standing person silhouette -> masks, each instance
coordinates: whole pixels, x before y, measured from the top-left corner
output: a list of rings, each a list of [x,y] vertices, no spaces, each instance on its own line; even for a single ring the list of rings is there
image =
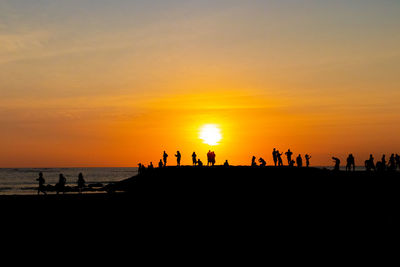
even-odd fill
[[[302,158],[300,154],[299,154],[297,158],[296,159],[297,167],[302,167]]]
[[[336,158],[337,157],[332,157],[332,158],[335,162],[334,171],[339,171],[340,169],[340,159]]]
[[[46,195],[47,195],[44,184],[45,183],[45,179],[43,178],[43,174],[41,171],[39,174],[39,178],[35,179],[38,181],[39,186],[38,187],[38,191],[37,193],[39,196],[40,192],[42,192]]]
[[[365,161],[365,167],[367,171],[376,170],[375,167],[374,158],[372,154],[371,153],[369,159]]]
[[[310,160],[311,156],[307,154],[305,155],[306,163],[306,167],[309,167],[310,163]]]
[[[355,160],[353,155],[351,154],[350,153],[347,159],[346,170],[347,171],[351,171],[352,168],[354,172],[355,170]]]
[[[194,166],[196,166],[197,162],[197,156],[195,152],[193,152],[192,157],[192,161]]]
[[[165,150],[163,153],[163,166],[166,167],[168,155]]]
[[[283,166],[283,162],[281,157],[283,154],[284,153],[280,153],[278,149],[276,152],[276,154],[278,161],[278,166]]]
[[[383,154],[382,157],[381,161],[382,169],[382,170],[386,170],[386,163],[385,154]]]
[[[177,166],[180,166],[181,159],[181,155],[180,151],[177,151],[177,154],[175,156],[177,159]]]
[[[287,157],[288,165],[289,165],[292,159],[291,158],[293,154],[290,150],[289,148],[287,152],[285,152],[285,154]]]
[[[82,192],[82,191],[85,186],[85,181],[83,177],[83,174],[81,173],[79,173],[77,182],[79,193],[80,195]]]
[[[215,152],[213,150],[211,153],[211,162],[212,166],[214,166],[216,161],[215,157],[216,158]]]
[[[253,166],[257,166],[256,159],[256,157],[254,156],[252,157],[251,166],[255,167]]]
[[[56,191],[58,195],[60,193],[58,192],[63,192],[63,194],[65,193],[65,189],[66,179],[63,174],[59,174],[59,181],[56,185]]]
[[[396,162],[394,154],[391,154],[390,159],[389,157],[388,169],[391,170],[395,170],[396,168]]]
[[[161,158],[158,164],[158,167],[161,168],[163,167],[163,162]]]
[[[272,156],[273,156],[274,165],[277,166],[277,162],[278,158],[277,156],[277,152],[275,148],[273,148]]]

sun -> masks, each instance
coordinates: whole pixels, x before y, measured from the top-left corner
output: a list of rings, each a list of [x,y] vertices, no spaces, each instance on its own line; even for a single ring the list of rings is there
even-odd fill
[[[221,132],[218,126],[219,125],[211,124],[204,124],[200,129],[199,134],[199,138],[203,140],[203,143],[213,146],[218,145],[218,143],[222,138]]]

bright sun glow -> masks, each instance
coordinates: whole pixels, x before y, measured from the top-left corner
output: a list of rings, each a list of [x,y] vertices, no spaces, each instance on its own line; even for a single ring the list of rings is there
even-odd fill
[[[201,127],[200,132],[199,138],[203,140],[203,143],[214,146],[214,145],[218,145],[218,143],[222,138],[221,132],[218,126],[219,125],[211,124],[206,124]]]

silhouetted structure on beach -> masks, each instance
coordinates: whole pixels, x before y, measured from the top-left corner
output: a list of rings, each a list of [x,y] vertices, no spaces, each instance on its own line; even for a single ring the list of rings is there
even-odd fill
[[[297,158],[296,159],[297,167],[302,167],[302,158],[300,154],[299,154]]]
[[[59,180],[57,184],[56,185],[56,191],[58,195],[60,193],[58,192],[63,192],[63,194],[65,193],[65,189],[66,179],[63,174],[59,174]]]
[[[79,193],[81,194],[83,189],[85,188],[85,181],[82,173],[79,173],[77,183]]]
[[[167,161],[168,155],[164,150],[163,155],[163,166],[165,167],[167,165]]]
[[[195,152],[193,152],[192,155],[192,162],[195,167],[197,163],[197,156]]]
[[[311,156],[307,154],[305,156],[306,163],[306,167],[309,167],[310,163],[310,160]]]
[[[339,171],[340,169],[340,159],[335,157],[332,157],[332,158],[335,162],[334,171]]]
[[[288,165],[289,165],[292,159],[291,156],[292,158],[293,152],[289,151],[291,150],[289,148],[287,152],[285,152],[286,158],[287,156]]]
[[[41,172],[40,171],[39,176],[36,180],[37,180],[39,185],[38,184],[38,189],[37,193],[39,196],[40,192],[43,192],[46,196],[47,192],[46,194],[46,188],[44,184],[45,184],[45,179],[43,177],[43,173]]]
[[[177,159],[177,166],[180,166],[181,159],[181,155],[180,151],[176,151],[178,152],[175,154],[175,156]]]
[[[346,165],[346,171],[351,171],[352,168],[354,172],[355,170],[355,160],[353,155],[351,154],[349,154],[348,158],[347,156]]]
[[[266,162],[263,158],[259,158],[260,166],[264,167],[265,165],[266,167]]]

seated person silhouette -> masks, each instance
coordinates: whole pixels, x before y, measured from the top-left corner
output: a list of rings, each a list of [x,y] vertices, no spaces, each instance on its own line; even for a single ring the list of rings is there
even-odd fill
[[[340,169],[340,159],[336,158],[337,157],[332,157],[332,158],[335,162],[334,171],[339,171]]]
[[[163,162],[161,158],[158,164],[158,167],[161,168],[163,167]]]
[[[153,164],[151,161],[148,167],[148,170],[153,170],[154,168]]]
[[[264,167],[265,165],[266,167],[266,162],[263,158],[259,158],[260,166]]]
[[[224,167],[229,167],[229,164],[227,159],[224,163]]]
[[[197,165],[200,167],[204,166],[203,165],[202,161],[199,159],[197,161]]]
[[[289,163],[289,167],[294,167],[295,161],[292,159]]]

